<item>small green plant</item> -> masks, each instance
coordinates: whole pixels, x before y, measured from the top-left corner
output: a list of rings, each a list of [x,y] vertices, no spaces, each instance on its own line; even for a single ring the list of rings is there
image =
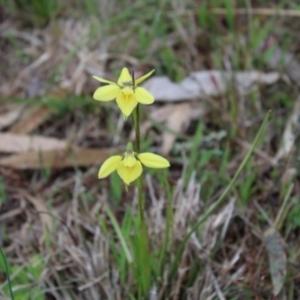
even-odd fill
[[[126,152],[121,155],[112,156],[103,163],[98,174],[99,179],[105,178],[115,171],[116,171],[125,184],[127,190],[129,185],[133,182],[137,182],[138,194],[139,218],[139,226],[133,228],[138,228],[131,240],[131,244],[134,257],[133,262],[123,233],[109,208],[107,206],[107,212],[111,220],[116,231],[127,259],[128,263],[132,265],[132,270],[137,283],[138,294],[140,298],[148,295],[151,284],[151,270],[152,260],[149,248],[150,247],[147,226],[144,213],[145,209],[145,200],[142,178],[143,165],[152,168],[166,168],[170,166],[169,162],[164,158],[156,154],[148,152],[140,153],[141,144],[140,135],[140,113],[139,108],[140,104],[153,104],[154,98],[146,89],[137,86],[152,74],[154,70],[135,80],[134,73],[130,74],[127,68],[123,68],[117,83],[95,76],[93,77],[100,82],[108,84],[97,89],[93,96],[95,100],[102,101],[109,101],[116,99],[117,104],[121,111],[125,120],[133,113],[133,117],[135,132],[135,142],[134,147],[130,141],[126,148]],[[118,262],[124,265],[124,259]]]
[[[30,299],[39,300],[44,300],[44,293],[41,287],[40,288],[37,284],[45,267],[43,258],[39,255],[34,256],[24,267],[9,265],[8,264],[4,253],[1,247],[0,266],[1,270],[5,270],[7,279],[6,283],[2,285],[2,290],[5,295],[8,296],[13,300],[26,300]]]
[[[62,2],[58,0],[13,0],[14,1],[3,0],[4,3],[9,9],[17,11],[18,13],[22,13],[22,20],[26,22],[31,25],[38,26],[43,26],[49,21],[57,16],[61,12],[62,8]]]

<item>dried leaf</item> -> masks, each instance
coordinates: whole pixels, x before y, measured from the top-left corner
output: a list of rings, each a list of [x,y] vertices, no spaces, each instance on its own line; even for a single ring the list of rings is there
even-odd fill
[[[56,168],[65,168],[77,166],[89,166],[102,163],[106,159],[107,159],[112,152],[110,149],[95,149],[73,148],[75,149],[63,150],[55,150],[40,152],[27,152],[7,157],[0,159],[0,166],[11,167],[17,169],[39,169],[47,167]]]
[[[151,114],[150,112],[150,118],[159,123],[162,123],[166,121],[167,117],[172,110],[172,106],[170,103],[169,105],[165,105],[161,107],[156,108]],[[142,123],[141,128],[141,135],[144,136],[145,136],[146,132],[152,127],[152,123],[150,121],[146,121]],[[130,136],[131,141],[132,140],[135,138],[135,132],[133,129]]]
[[[50,233],[53,229],[53,222],[52,218],[56,216],[54,210],[50,212],[42,198],[34,197],[29,194],[25,191],[22,190],[20,191],[23,195],[34,207],[38,216],[40,219],[43,230],[43,233],[39,240],[40,245],[44,242],[46,233],[47,233],[47,229]]]
[[[294,107],[293,112],[288,121],[285,128],[282,139],[280,148],[279,148],[275,157],[274,160],[276,162],[282,158],[290,154],[291,151],[294,145],[294,143],[299,131],[300,125],[299,119],[300,115],[300,96],[299,96],[296,101]]]
[[[161,124],[166,124],[167,128],[172,130],[174,133],[182,133],[183,131],[184,123],[195,119],[199,119],[207,111],[202,103],[196,102],[198,103],[178,104],[168,104],[156,109],[150,114],[150,118],[155,121]],[[171,149],[176,138],[176,134],[175,135],[164,131],[163,137],[162,152],[168,154]],[[147,121],[141,124],[141,135],[144,136],[149,129],[153,125],[151,121]],[[134,139],[134,132],[133,130],[129,139]]]
[[[33,151],[45,151],[57,149],[65,149],[68,144],[66,141],[48,137],[38,136],[31,136],[19,134],[4,133],[0,133],[0,152],[11,153],[15,153]]]
[[[259,83],[270,84],[275,83],[280,77],[279,73],[275,72],[271,73],[263,73],[258,71],[240,72],[233,73],[231,72],[226,72],[216,70],[202,71],[192,73],[182,81],[178,83],[172,82],[169,78],[164,76],[160,77],[151,77],[144,85],[154,96],[157,101],[171,101],[192,100],[196,98],[205,98],[209,96],[217,96],[225,93],[230,86],[234,86],[239,94],[246,94],[256,88]]]
[[[26,196],[25,196],[31,203],[35,208],[38,213],[39,213],[39,217],[41,221],[42,227],[43,225],[44,230],[51,230],[52,226],[52,218],[50,213],[44,202],[44,200],[40,198],[34,197],[26,193]]]
[[[190,121],[190,115],[191,107],[190,103],[183,103],[176,105],[172,105],[172,109],[167,116],[166,124],[167,128],[172,130],[175,133],[182,133],[183,127],[184,129],[184,124],[185,124]],[[176,135],[170,133],[166,131],[164,131],[162,135],[162,153],[166,155],[170,152],[176,139]]]
[[[24,105],[18,105],[11,110],[5,113],[0,115],[0,129],[4,128],[5,127],[9,126],[13,123],[19,118],[21,114],[23,109],[24,109]]]
[[[269,228],[264,234],[264,239],[269,257],[269,264],[273,287],[273,295],[276,296],[279,294],[283,286],[286,274],[286,269],[287,265],[286,260],[286,255],[281,241],[280,236],[275,230],[274,228]]]
[[[40,125],[47,119],[50,114],[50,112],[48,108],[44,106],[36,106],[27,111],[20,121],[15,124],[10,130],[10,133],[20,134],[23,133],[23,134],[32,132],[35,129]]]

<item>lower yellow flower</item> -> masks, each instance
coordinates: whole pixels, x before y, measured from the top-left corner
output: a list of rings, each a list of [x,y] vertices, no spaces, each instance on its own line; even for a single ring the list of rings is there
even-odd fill
[[[142,164],[147,167],[154,168],[165,168],[170,166],[169,162],[164,158],[158,155],[151,153],[145,153],[137,154],[131,150],[127,150],[123,156],[119,155],[113,156],[107,159],[102,165],[99,171],[98,176],[99,179],[104,178],[111,174],[115,170],[127,186],[128,185],[139,177],[142,173]]]

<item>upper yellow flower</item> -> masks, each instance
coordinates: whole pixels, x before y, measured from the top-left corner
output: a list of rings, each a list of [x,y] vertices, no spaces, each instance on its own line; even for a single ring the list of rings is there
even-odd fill
[[[95,92],[93,96],[94,99],[100,101],[108,101],[116,99],[118,105],[126,119],[130,115],[138,103],[145,104],[152,104],[154,101],[154,96],[150,93],[144,88],[137,86],[152,74],[154,70],[139,78],[134,81],[127,68],[123,68],[117,83],[95,76],[92,77],[103,83],[108,83],[108,85],[98,88]]]
[[[142,164],[147,167],[154,168],[165,168],[170,166],[169,162],[164,158],[158,155],[151,153],[145,153],[137,154],[131,150],[127,150],[123,156],[119,155],[113,156],[107,159],[102,165],[99,171],[98,176],[99,179],[106,177],[116,170],[119,175],[126,185],[128,185],[139,177],[142,173]]]

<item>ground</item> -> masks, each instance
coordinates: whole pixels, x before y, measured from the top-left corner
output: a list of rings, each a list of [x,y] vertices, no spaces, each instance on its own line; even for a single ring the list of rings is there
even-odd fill
[[[0,0],[0,7],[0,155],[0,208],[1,246],[0,299],[202,299],[300,299],[299,258],[299,228],[300,224],[298,135],[300,110],[299,85],[300,75],[299,52],[300,6],[294,1],[225,0],[197,1],[158,0],[154,1],[58,0]],[[155,68],[155,73],[144,85],[157,99],[152,106],[141,106],[141,150],[155,152],[167,158],[172,166],[165,171],[143,168],[143,188],[149,241],[141,240],[136,183],[127,188],[116,173],[105,179],[97,180],[98,170],[104,160],[114,153],[124,153],[128,141],[134,141],[134,128],[131,116],[126,123],[115,102],[100,102],[93,99],[92,94],[101,84],[91,77],[95,75],[115,81],[123,67],[133,70],[137,77]]]

